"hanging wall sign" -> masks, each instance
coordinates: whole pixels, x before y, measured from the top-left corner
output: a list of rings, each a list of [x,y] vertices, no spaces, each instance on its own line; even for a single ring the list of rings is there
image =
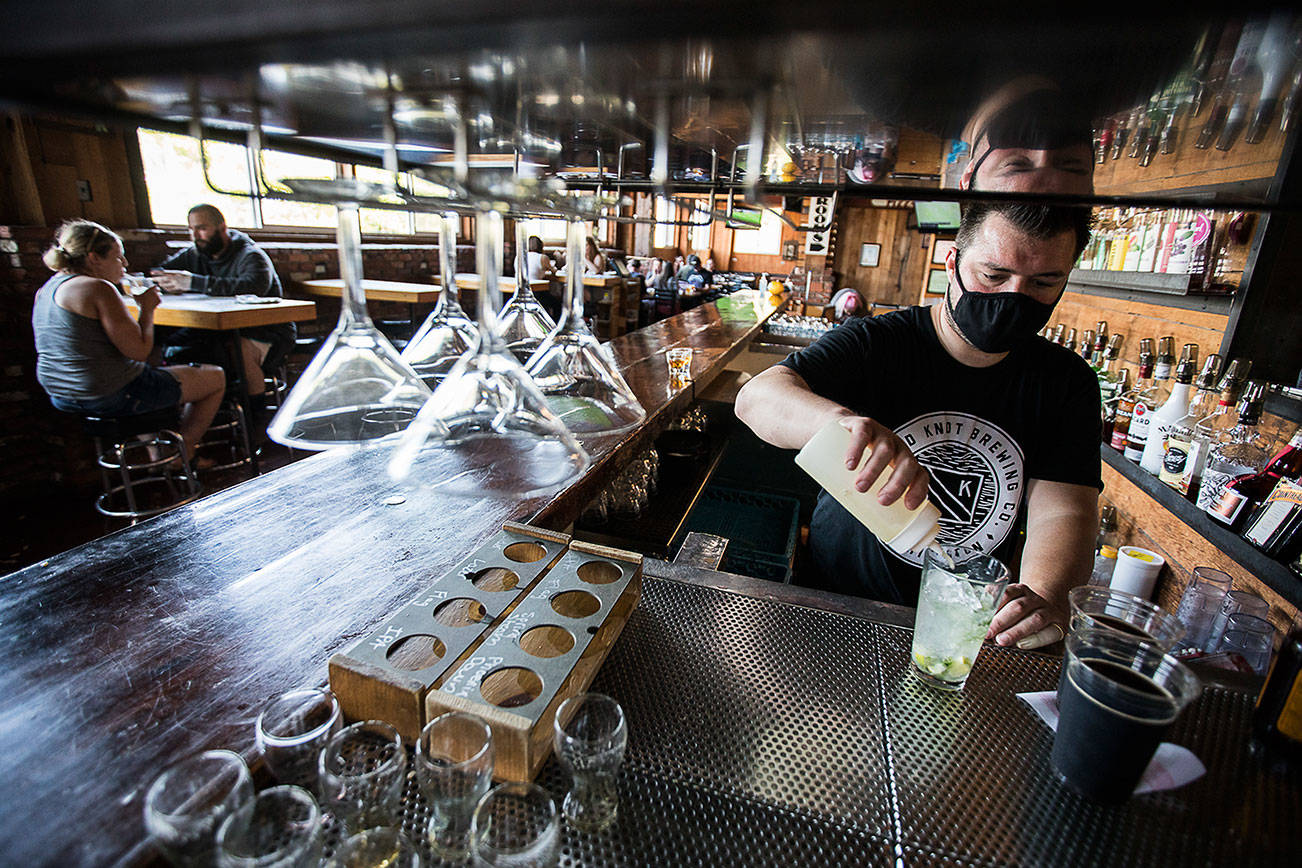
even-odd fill
[[[805,233],[805,245],[804,252],[806,256],[813,255],[825,256],[829,253],[830,239],[830,223],[832,215],[833,197],[809,197],[809,209],[806,222],[810,226],[828,227],[827,231],[818,232],[812,231]]]

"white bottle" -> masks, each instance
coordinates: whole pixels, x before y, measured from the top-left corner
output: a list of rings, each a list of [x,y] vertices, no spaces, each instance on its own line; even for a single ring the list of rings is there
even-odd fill
[[[850,448],[851,434],[835,419],[822,428],[804,445],[794,461],[885,545],[899,553],[920,549],[934,541],[939,531],[940,510],[927,500],[915,510],[908,510],[902,497],[888,506],[881,505],[876,498],[891,476],[889,468],[881,474],[867,492],[860,492],[854,486],[855,476],[870,457],[867,449],[854,470],[846,468],[845,457]]]
[[[1140,466],[1149,473],[1156,476],[1161,473],[1166,444],[1166,437],[1176,422],[1183,418],[1188,412],[1192,397],[1192,381],[1197,360],[1197,344],[1185,344],[1175,375],[1175,384],[1167,401],[1150,416],[1147,436],[1140,461]]]

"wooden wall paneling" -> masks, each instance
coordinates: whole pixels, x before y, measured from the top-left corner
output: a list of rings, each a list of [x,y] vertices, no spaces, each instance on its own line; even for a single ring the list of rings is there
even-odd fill
[[[1219,352],[1229,319],[1225,315],[1102,296],[1090,295],[1069,290],[1056,307],[1050,324],[1063,323],[1068,329],[1077,328],[1079,336],[1086,329],[1094,329],[1100,319],[1107,321],[1110,334],[1122,333],[1125,337],[1122,347],[1122,362],[1133,367],[1138,364],[1139,339],[1146,337],[1158,338],[1167,335],[1175,336],[1177,354],[1184,343],[1192,342],[1198,344],[1200,361],[1210,353]]]
[[[915,305],[927,258],[927,238],[924,234],[908,229],[909,209],[879,208],[864,204],[843,204],[840,208],[838,242],[834,266],[839,278],[839,286],[853,287],[870,302],[903,305]],[[879,263],[876,267],[859,267],[859,254],[862,243],[881,243]]]
[[[897,150],[897,158],[894,172],[927,175],[941,175],[944,140],[934,135],[905,127],[900,129]]]
[[[5,116],[3,133],[0,137],[0,224],[45,225],[45,218],[38,185],[33,170],[26,128],[20,115],[10,113]]]
[[[1211,566],[1224,571],[1232,577],[1233,587],[1253,591],[1271,604],[1270,620],[1277,630],[1277,639],[1287,631],[1297,613],[1297,609],[1175,515],[1104,462],[1101,469],[1105,488],[1101,498],[1117,507],[1119,534],[1126,544],[1135,545],[1157,552],[1166,559],[1167,565],[1160,574],[1153,596],[1154,602],[1174,612],[1195,566]]]

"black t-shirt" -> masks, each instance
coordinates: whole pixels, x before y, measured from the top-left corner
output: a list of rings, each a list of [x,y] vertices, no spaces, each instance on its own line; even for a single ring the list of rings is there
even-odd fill
[[[1101,487],[1100,465],[1101,405],[1097,377],[1081,357],[1038,336],[1022,345],[996,364],[985,368],[967,367],[950,356],[939,341],[928,307],[915,307],[872,318],[853,318],[782,362],[801,376],[816,393],[895,430],[930,474],[929,499],[942,511],[940,544],[974,547],[1008,562],[1025,502],[1026,481],[1032,479]],[[915,605],[921,557],[898,555],[883,546],[835,500],[822,491],[813,517],[810,536],[813,559],[824,585],[838,591],[904,605]]]

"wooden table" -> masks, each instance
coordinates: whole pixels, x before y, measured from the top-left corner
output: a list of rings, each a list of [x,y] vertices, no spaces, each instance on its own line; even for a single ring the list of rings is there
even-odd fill
[[[482,282],[480,275],[473,273],[457,273],[456,282],[459,289],[468,289],[477,290],[481,288]],[[499,276],[499,288],[505,294],[511,294],[515,292],[516,282],[515,278],[510,276]],[[535,293],[547,291],[550,285],[548,280],[529,280],[530,287]]]
[[[240,329],[281,324],[315,319],[316,305],[311,301],[279,298],[273,303],[246,304],[236,301],[235,297],[211,296],[200,293],[163,294],[161,303],[155,310],[155,325],[167,327],[184,327],[224,332],[229,340],[231,365],[235,368],[235,388],[247,421],[253,419],[253,407],[245,384],[247,380],[240,338]],[[257,456],[252,444],[250,432],[246,431],[246,447],[255,473],[259,471]],[[131,298],[125,298],[128,309],[138,316],[139,307]]]
[[[435,303],[442,292],[438,286],[426,283],[411,283],[363,278],[362,285],[368,301],[384,301],[404,303],[409,305]],[[294,287],[305,294],[323,297],[342,298],[345,282],[341,279],[315,279],[295,282]]]
[[[203,749],[225,747],[253,756],[254,720],[267,699],[295,686],[323,684],[330,655],[346,648],[511,520],[530,520],[538,526],[562,529],[662,430],[742,351],[776,307],[738,303],[706,306],[613,341],[611,346],[649,418],[619,439],[587,444],[594,463],[584,475],[554,499],[491,496],[462,501],[434,491],[399,489],[386,475],[387,450],[338,450],[313,456],[0,578],[0,693],[5,699],[0,751],[7,773],[0,777],[0,851],[6,864],[106,864],[143,858],[142,802],[150,781],[166,765]],[[665,352],[676,345],[694,347],[693,383],[677,390],[669,384]]]

